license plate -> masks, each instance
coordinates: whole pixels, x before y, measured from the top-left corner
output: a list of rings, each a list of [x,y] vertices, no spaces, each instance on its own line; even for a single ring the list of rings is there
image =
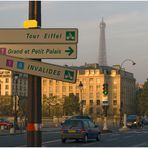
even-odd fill
[[[75,133],[77,131],[75,130],[68,130],[69,133]]]

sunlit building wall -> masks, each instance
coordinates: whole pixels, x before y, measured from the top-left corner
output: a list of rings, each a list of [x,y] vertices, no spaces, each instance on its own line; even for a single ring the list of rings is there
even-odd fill
[[[108,114],[111,115],[120,115],[121,111],[126,113],[131,114],[135,113],[136,108],[135,105],[135,79],[133,76],[133,74],[125,71],[120,70],[120,67],[99,66],[98,64],[85,64],[84,66],[76,67],[72,67],[78,70],[77,80],[75,84],[67,83],[60,81],[53,80],[44,78],[42,78],[42,97],[56,96],[63,101],[64,97],[65,96],[69,96],[70,93],[73,93],[74,95],[78,95],[80,99],[80,93],[79,86],[80,80],[83,84],[82,96],[83,104],[83,110],[84,114],[88,114],[94,116],[98,116],[103,114],[102,103],[104,97],[103,92],[103,85],[106,81],[108,84],[109,92],[108,96],[109,102],[109,107]]]
[[[16,73],[14,72],[12,72],[7,70],[1,69],[0,72],[0,101],[1,105],[11,105],[13,100],[13,96],[18,95],[16,96],[23,97],[27,97],[28,95],[28,76],[23,74],[16,74],[18,75],[17,82],[14,77]],[[17,84],[17,88],[16,86]]]

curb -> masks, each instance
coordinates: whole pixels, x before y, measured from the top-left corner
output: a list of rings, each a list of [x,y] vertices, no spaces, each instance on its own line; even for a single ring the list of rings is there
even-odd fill
[[[0,134],[0,136],[6,136],[10,135],[8,136],[16,135],[25,134],[27,132],[24,132],[20,133],[14,133],[12,134],[8,133]]]

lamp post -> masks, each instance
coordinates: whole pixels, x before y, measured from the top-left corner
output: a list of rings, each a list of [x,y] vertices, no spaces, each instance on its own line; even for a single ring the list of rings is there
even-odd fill
[[[120,107],[120,122],[121,120],[122,117],[121,116],[123,111],[123,129],[126,129],[127,127],[127,115],[125,107],[125,104],[123,104],[123,103],[121,100]],[[123,68],[123,64],[128,61],[133,63],[132,64],[132,65],[136,65],[136,63],[131,59],[126,59],[121,63],[120,68],[120,72]],[[124,107],[122,106],[124,105]]]
[[[80,93],[80,113],[83,117],[83,108],[82,95],[83,85],[81,81],[80,81],[79,85]]]

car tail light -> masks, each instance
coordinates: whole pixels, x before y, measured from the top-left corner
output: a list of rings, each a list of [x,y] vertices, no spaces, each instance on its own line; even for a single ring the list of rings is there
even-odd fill
[[[87,131],[85,129],[81,129],[80,131],[81,133],[85,133]]]

